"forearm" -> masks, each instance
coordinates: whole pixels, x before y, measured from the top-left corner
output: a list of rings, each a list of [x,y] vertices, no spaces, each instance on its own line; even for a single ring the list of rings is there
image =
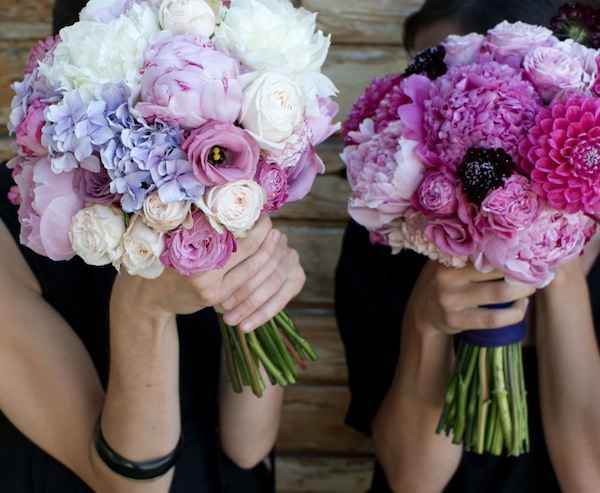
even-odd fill
[[[539,364],[541,399],[545,433],[553,463],[564,492],[596,492],[600,486],[600,389],[597,382],[600,377],[600,358],[594,328],[587,284],[583,271],[577,262],[565,269],[551,286],[537,295],[536,300],[537,329],[536,334]]]
[[[179,399],[179,351],[175,317],[157,310],[145,309],[130,301],[118,299],[120,294],[118,284],[115,289],[111,311],[111,350],[109,383],[102,414],[102,430],[110,446],[121,455],[133,461],[144,461],[164,456],[173,451],[180,437],[181,431]],[[108,471],[93,449],[92,456],[96,469],[109,483],[112,491],[131,493],[144,492],[167,493],[172,479],[172,472],[152,482],[133,482],[122,479]],[[123,309],[121,303],[128,304],[127,309]]]
[[[446,385],[449,379],[453,356],[451,338],[438,332],[420,327],[414,318],[409,314],[404,322],[401,353],[394,381],[373,424],[373,432],[377,456],[384,469],[389,483],[393,491],[401,492],[410,491],[416,493],[439,493],[445,487],[457,468],[462,452],[460,448],[452,445],[450,439],[436,434],[436,429],[443,407]]]
[[[271,385],[267,376],[263,371],[263,378],[267,387],[262,398],[257,398],[248,387],[240,394],[233,391],[225,366],[223,365],[221,381],[220,414],[220,428],[222,446],[225,453],[237,464],[243,468],[249,469],[254,467],[267,456],[275,445],[279,428],[284,394],[284,390],[281,386]]]

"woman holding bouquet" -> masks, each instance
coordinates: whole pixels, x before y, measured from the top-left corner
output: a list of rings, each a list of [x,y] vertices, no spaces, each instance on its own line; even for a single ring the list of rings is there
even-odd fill
[[[188,279],[170,271],[154,282],[114,272],[112,268],[89,267],[79,259],[56,263],[19,245],[19,225],[15,208],[8,199],[11,184],[10,171],[3,165],[0,177],[0,241],[3,253],[0,270],[3,321],[0,340],[0,491],[14,493],[58,493],[95,491],[100,493],[233,492],[273,492],[273,473],[263,461],[273,447],[278,429],[283,392],[279,387],[269,386],[260,400],[249,392],[234,394],[221,367],[222,360],[220,332],[212,306],[221,306],[227,323],[251,330],[270,320],[300,291],[305,278],[296,253],[288,247],[285,236],[274,229],[267,218],[261,220],[224,268]],[[56,5],[56,30],[75,21],[86,0],[59,0]]]
[[[563,268],[548,289],[537,292],[527,286],[505,283],[500,273],[482,274],[470,267],[460,270],[446,268],[407,250],[393,257],[389,248],[371,245],[367,231],[353,222],[348,228],[337,276],[337,313],[348,359],[352,399],[347,420],[349,425],[373,436],[378,461],[372,489],[372,493],[395,492],[427,493],[452,492],[594,492],[600,490],[599,415],[600,394],[597,383],[600,373],[600,357],[594,320],[600,324],[600,303],[589,295],[600,288],[600,266],[595,261],[600,248],[593,242],[584,257]],[[528,315],[530,330],[524,353],[530,415],[531,453],[513,459],[465,453],[447,437],[435,434],[444,404],[445,389],[454,365],[453,335],[472,329],[496,329],[517,323]],[[553,1],[451,2],[431,0],[407,22],[406,45],[416,52],[436,45],[450,33],[483,32],[504,20],[547,24],[563,2]],[[480,306],[513,303],[510,309],[490,310]],[[364,327],[377,327],[375,332]]]

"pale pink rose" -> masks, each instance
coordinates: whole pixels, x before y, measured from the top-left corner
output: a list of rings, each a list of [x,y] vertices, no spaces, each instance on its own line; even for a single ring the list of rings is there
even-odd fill
[[[449,66],[464,65],[475,62],[476,58],[482,47],[485,37],[476,33],[472,33],[465,36],[451,35],[444,41],[443,45],[446,51],[445,63]]]
[[[32,166],[24,166],[15,178],[21,197],[21,205],[19,209],[19,217],[21,224],[21,242],[39,254],[46,256],[55,261],[67,260],[73,257],[74,253],[69,237],[72,218],[84,207],[83,199],[76,189],[74,173],[65,173],[58,175],[52,172],[49,159],[43,157]]]
[[[193,215],[193,224],[192,228],[181,227],[165,236],[165,249],[161,257],[162,264],[167,267],[172,268],[184,276],[190,276],[219,269],[225,266],[231,256],[236,250],[236,244],[235,239],[231,233],[227,231],[220,233],[213,228],[204,214],[197,210]]]
[[[505,238],[512,238],[518,231],[522,231],[529,227],[536,221],[540,208],[540,201],[536,193],[532,190],[530,182],[526,177],[519,175],[514,175],[506,181],[504,186],[490,193],[483,202],[480,209],[480,214],[477,220],[478,226],[482,231],[488,231]]]
[[[561,91],[582,91],[590,87],[592,82],[591,76],[585,70],[581,59],[573,56],[566,51],[555,47],[538,47],[525,56],[523,64],[525,72],[540,94],[546,101],[550,101]]]
[[[515,68],[520,68],[524,57],[531,51],[538,47],[553,46],[559,42],[554,36],[551,30],[541,26],[536,26],[520,22],[512,23],[504,21],[488,32],[484,44],[483,49],[492,56],[495,61],[509,65]]]
[[[443,171],[434,171],[426,174],[414,196],[413,204],[415,208],[427,216],[440,217],[453,215],[457,211],[458,202],[456,196],[456,181],[450,174]]]
[[[16,139],[16,143],[21,154],[26,157],[42,157],[48,154],[48,149],[42,145],[42,130],[45,124],[45,120],[44,115],[45,111],[48,106],[37,99],[30,105],[22,122],[17,126],[15,131]]]

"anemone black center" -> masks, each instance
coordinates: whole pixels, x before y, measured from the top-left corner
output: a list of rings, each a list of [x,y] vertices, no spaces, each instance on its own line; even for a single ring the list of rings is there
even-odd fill
[[[224,164],[226,160],[226,152],[224,148],[220,146],[213,146],[210,150],[208,156],[208,160],[211,165],[218,166]]]
[[[434,80],[446,74],[447,72],[447,66],[445,62],[446,52],[445,46],[442,45],[422,51],[416,56],[414,60],[405,71],[403,75],[406,77],[417,74],[426,75],[429,79]]]
[[[510,155],[509,155],[502,149],[494,149],[472,148],[468,150],[464,159],[458,170],[458,175],[463,185],[465,193],[470,201],[478,205],[482,203],[488,195],[492,191],[503,186],[504,182],[513,174],[516,166]]]

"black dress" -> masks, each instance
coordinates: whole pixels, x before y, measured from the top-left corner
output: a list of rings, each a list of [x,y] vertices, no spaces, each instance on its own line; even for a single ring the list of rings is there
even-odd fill
[[[339,325],[346,351],[352,397],[346,424],[364,433],[370,433],[370,426],[392,382],[398,361],[403,313],[414,285],[426,261],[424,257],[407,251],[393,257],[388,248],[371,244],[365,229],[352,222],[347,229],[336,279],[336,308]],[[560,489],[548,455],[543,432],[538,389],[536,351],[527,347],[524,351],[524,363],[530,413],[531,453],[518,458],[497,458],[489,455],[481,456],[465,453],[458,470],[443,493],[529,493],[533,492],[558,493]],[[387,493],[391,491],[380,466],[376,464],[371,493]],[[588,279],[593,294],[600,288],[600,263],[596,263]],[[599,297],[591,296],[597,334],[600,317]]]
[[[252,471],[244,471],[233,464],[220,452],[218,432],[218,388],[220,376],[221,339],[214,311],[205,310],[195,315],[177,318],[180,341],[180,388],[184,443],[184,450],[177,468],[171,492],[177,493],[264,493],[273,491],[273,476],[263,465]],[[115,269],[90,267],[77,258],[67,262],[53,262],[34,253],[25,247],[18,246],[41,286],[44,299],[62,315],[81,339],[92,358],[105,388],[108,376],[108,311],[110,294],[115,275]],[[85,493],[92,491],[72,473],[26,438],[0,413],[0,493]],[[19,226],[15,207],[5,199],[12,181],[7,167],[0,165],[0,218],[8,228],[18,244]]]

